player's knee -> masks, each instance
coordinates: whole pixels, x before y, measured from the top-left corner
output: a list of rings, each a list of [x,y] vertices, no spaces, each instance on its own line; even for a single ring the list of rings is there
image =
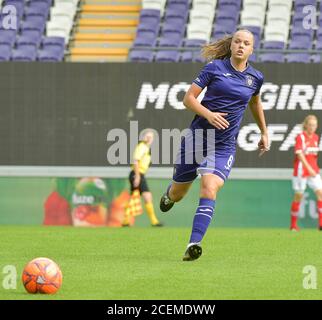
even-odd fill
[[[153,198],[152,197],[152,193],[150,192],[143,192],[142,194],[143,200],[144,198],[145,203],[149,203],[152,202]]]
[[[217,186],[206,185],[202,185],[201,188],[200,193],[200,197],[202,198],[211,199],[215,199],[218,190]]]
[[[295,193],[294,197],[294,201],[299,202],[301,201],[303,197],[303,193],[297,193],[299,192]]]

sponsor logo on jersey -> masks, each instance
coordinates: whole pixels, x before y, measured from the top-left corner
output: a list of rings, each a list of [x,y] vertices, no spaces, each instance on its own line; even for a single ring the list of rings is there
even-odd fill
[[[247,75],[246,77],[246,81],[247,85],[251,87],[252,86],[254,82],[254,78],[251,76]]]

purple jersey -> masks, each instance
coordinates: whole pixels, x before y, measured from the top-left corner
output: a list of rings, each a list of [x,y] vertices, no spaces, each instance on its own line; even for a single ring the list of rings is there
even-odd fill
[[[235,150],[236,146],[236,140],[244,112],[252,96],[258,95],[264,79],[262,73],[252,67],[248,64],[247,68],[241,72],[237,70],[231,65],[231,62],[229,58],[222,60],[217,59],[208,63],[202,70],[198,76],[193,82],[203,89],[207,87],[206,92],[201,104],[212,111],[217,112],[227,113],[226,119],[230,124],[229,128],[221,130],[215,129],[215,142],[217,150]],[[204,118],[196,115],[192,122],[190,127],[192,130],[200,128],[205,129],[215,128]]]

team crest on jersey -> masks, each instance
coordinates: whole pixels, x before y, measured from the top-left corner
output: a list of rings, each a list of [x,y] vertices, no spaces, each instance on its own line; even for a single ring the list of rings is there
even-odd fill
[[[246,78],[246,82],[248,86],[252,86],[254,82],[254,78],[251,76],[247,75]]]

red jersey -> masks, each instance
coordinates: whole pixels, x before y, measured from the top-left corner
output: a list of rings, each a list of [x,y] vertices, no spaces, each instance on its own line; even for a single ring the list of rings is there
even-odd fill
[[[310,138],[304,131],[302,133],[298,134],[296,138],[295,148],[295,154],[294,167],[293,176],[306,177],[310,176],[309,172],[304,166],[297,156],[299,153],[303,153],[307,161],[316,173],[319,173],[319,169],[317,161],[318,157],[319,145],[319,137],[317,134],[313,134]]]

